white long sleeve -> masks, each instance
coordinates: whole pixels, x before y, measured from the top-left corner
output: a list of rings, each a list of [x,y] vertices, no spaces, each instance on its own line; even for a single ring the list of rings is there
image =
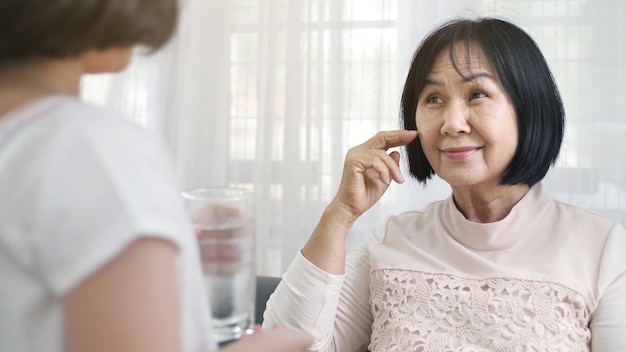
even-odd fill
[[[315,341],[310,351],[365,351],[370,340],[372,317],[369,301],[369,280],[370,264],[369,251],[372,246],[380,241],[378,232],[373,232],[367,241],[348,253],[346,260],[346,273],[342,275],[332,275],[321,270],[307,260],[302,254],[298,253],[275,292],[270,298],[264,317],[264,326],[271,326],[277,323],[311,332]]]

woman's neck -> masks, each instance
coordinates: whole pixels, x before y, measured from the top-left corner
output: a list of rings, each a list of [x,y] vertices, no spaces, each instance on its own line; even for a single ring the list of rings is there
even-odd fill
[[[472,188],[467,189],[453,187],[453,194],[455,203],[457,207],[466,218],[471,221],[483,223],[495,222],[504,219],[510,212],[515,204],[521,200],[530,188],[528,185],[520,184],[518,185],[498,185],[488,190]]]

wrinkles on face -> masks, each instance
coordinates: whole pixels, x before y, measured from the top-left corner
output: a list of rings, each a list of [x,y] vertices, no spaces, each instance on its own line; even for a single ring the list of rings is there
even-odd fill
[[[497,73],[478,46],[473,44],[467,52],[464,44],[460,43],[456,49],[458,53],[468,52],[468,55],[461,55],[456,58],[457,62],[453,64],[447,51],[442,52],[437,58],[427,78],[425,86],[420,95],[416,112],[416,121],[423,149],[436,174],[452,185],[469,186],[487,183],[497,185],[516,151],[518,138],[517,123],[514,109],[506,92],[499,81]]]

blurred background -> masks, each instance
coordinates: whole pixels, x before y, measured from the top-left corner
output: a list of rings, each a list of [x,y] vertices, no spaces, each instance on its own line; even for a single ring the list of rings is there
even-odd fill
[[[626,224],[626,86],[626,2],[619,0],[560,0],[556,1],[490,0],[185,0],[179,30],[175,39],[162,51],[152,56],[138,50],[131,68],[121,75],[86,77],[83,82],[83,98],[119,111],[166,140],[170,148],[180,189],[221,185],[245,187],[255,191],[257,206],[258,274],[280,276],[307,239],[327,203],[332,199],[339,184],[345,152],[380,131],[399,128],[399,100],[410,61],[422,38],[436,26],[454,17],[494,16],[512,21],[529,32],[543,50],[561,91],[567,114],[566,135],[559,162],[542,183],[555,197]],[[448,197],[451,189],[436,178],[423,187],[411,179],[403,185],[393,185],[377,205],[357,221],[348,240],[349,249],[361,241],[372,228],[380,226],[388,216]]]

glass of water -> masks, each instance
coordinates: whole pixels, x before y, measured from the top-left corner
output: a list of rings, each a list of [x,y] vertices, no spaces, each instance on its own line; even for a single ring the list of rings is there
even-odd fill
[[[256,280],[255,259],[255,226],[253,206],[253,194],[245,189],[223,187],[195,189],[183,192],[182,196],[191,217],[198,243],[208,299],[211,309],[214,329],[218,343],[223,344],[236,339],[252,331],[254,325]]]

